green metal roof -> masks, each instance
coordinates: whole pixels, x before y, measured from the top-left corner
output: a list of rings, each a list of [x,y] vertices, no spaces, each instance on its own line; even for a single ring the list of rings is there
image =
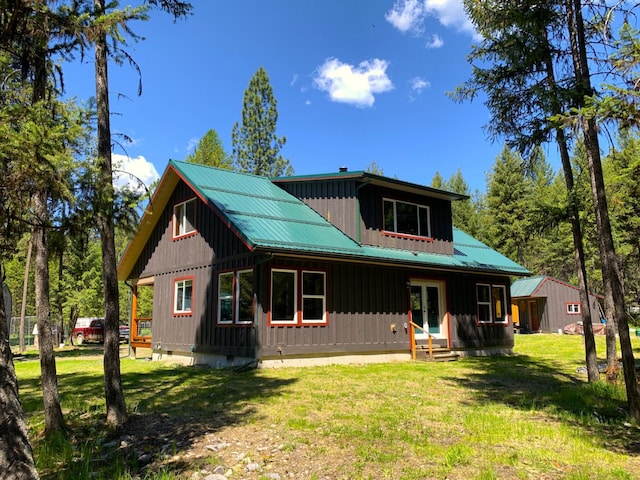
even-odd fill
[[[510,288],[512,298],[513,297],[528,297],[532,296],[542,283],[547,277],[545,276],[537,276],[535,277],[520,279],[513,282]]]
[[[175,169],[179,176],[197,192],[201,198],[219,213],[250,248],[275,252],[299,253],[373,261],[419,265],[459,270],[472,270],[514,275],[529,275],[526,269],[458,229],[454,229],[454,255],[447,255],[362,245],[353,240],[303,202],[280,188],[268,178],[171,160],[169,167]]]

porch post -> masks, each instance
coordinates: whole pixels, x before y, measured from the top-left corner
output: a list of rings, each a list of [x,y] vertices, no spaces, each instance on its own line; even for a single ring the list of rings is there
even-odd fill
[[[138,329],[138,316],[137,312],[138,304],[138,288],[137,284],[134,284],[132,290],[131,323],[129,334],[129,344],[133,351],[135,358],[136,354],[136,348],[133,344],[133,341],[137,335]]]

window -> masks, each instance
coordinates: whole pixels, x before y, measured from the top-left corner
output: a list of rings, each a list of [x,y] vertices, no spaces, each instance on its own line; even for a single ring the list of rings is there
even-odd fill
[[[326,291],[326,273],[319,271],[309,271],[287,270],[273,269],[271,276],[271,301],[270,324],[282,325],[323,324],[327,324]]]
[[[325,323],[326,302],[325,289],[325,274],[321,272],[302,271],[302,323]]]
[[[175,238],[187,235],[195,232],[195,207],[196,203],[195,198],[181,203],[174,206],[173,223],[173,237]]]
[[[271,323],[296,324],[298,320],[297,313],[296,282],[297,284],[297,271],[283,270],[272,270],[271,299]]]
[[[429,207],[388,199],[383,199],[383,205],[384,223],[383,227],[385,231],[415,236],[427,237],[431,237],[430,226],[430,211]]]
[[[248,324],[253,322],[253,270],[244,270],[242,271],[221,273],[219,276],[218,289],[218,324]]]
[[[183,278],[181,279],[177,279],[174,284],[174,314],[178,315],[191,314],[192,310],[193,288],[193,278]]]
[[[577,315],[581,314],[581,307],[580,303],[568,303],[566,304],[567,310],[567,314],[573,315]]]
[[[478,323],[489,323],[508,324],[508,316],[506,300],[506,287],[502,285],[476,284],[477,299]]]

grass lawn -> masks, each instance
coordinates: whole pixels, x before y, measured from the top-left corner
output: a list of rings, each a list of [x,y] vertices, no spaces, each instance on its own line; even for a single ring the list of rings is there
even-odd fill
[[[495,479],[640,479],[640,430],[626,418],[624,385],[588,384],[577,370],[584,362],[582,337],[551,335],[518,335],[513,357],[467,358],[448,363],[409,362],[366,365],[271,369],[237,372],[178,366],[123,357],[121,365],[127,403],[132,414],[131,424],[122,432],[106,432],[101,425],[104,411],[101,358],[77,356],[80,349],[59,354],[57,363],[61,400],[71,439],[46,442],[42,439],[43,415],[37,360],[16,361],[22,403],[27,414],[38,469],[43,479],[202,479],[220,465],[230,479]],[[635,358],[640,357],[640,338],[633,337]],[[599,357],[604,358],[604,338],[597,338]]]

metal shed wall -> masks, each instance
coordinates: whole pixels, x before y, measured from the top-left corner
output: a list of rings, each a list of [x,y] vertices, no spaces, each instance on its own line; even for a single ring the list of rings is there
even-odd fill
[[[554,333],[568,325],[582,320],[581,314],[568,314],[566,305],[569,303],[580,303],[580,296],[579,291],[576,287],[550,279],[546,279],[542,284],[535,294],[536,297],[546,297],[546,301],[540,323],[540,331]],[[597,297],[593,295],[589,295],[589,302],[591,310],[592,319],[592,323],[600,323],[600,310]]]

